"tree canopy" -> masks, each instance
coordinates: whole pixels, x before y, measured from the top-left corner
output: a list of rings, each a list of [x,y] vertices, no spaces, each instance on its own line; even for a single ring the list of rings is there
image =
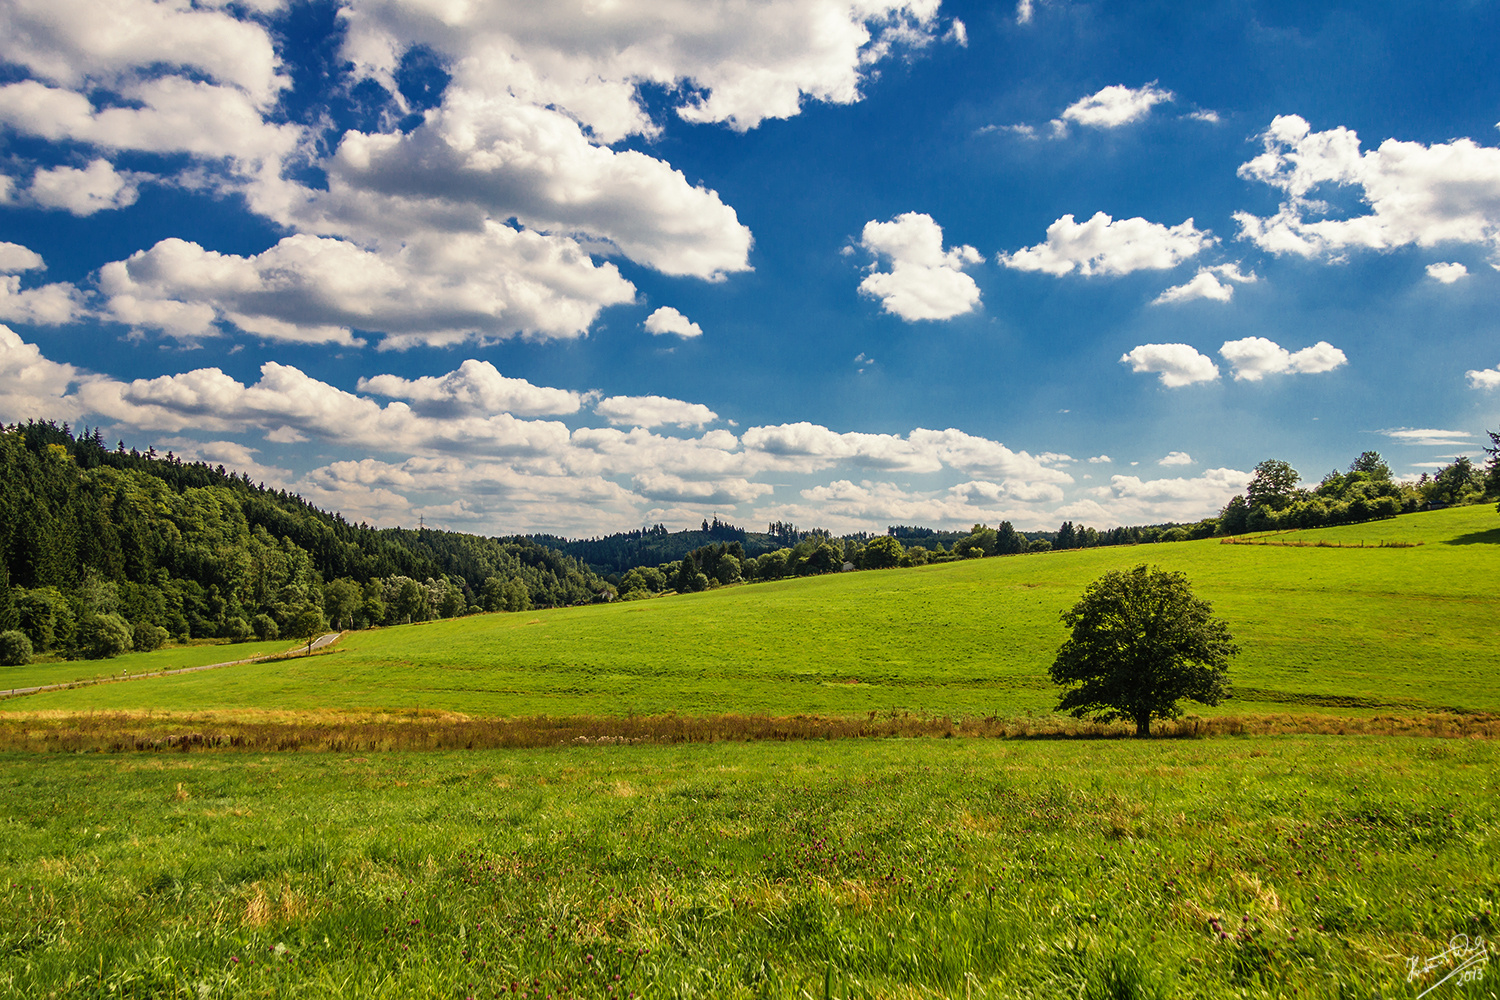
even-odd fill
[[[1182,698],[1217,706],[1228,694],[1227,670],[1230,658],[1238,652],[1226,623],[1213,616],[1210,603],[1194,597],[1186,575],[1141,564],[1128,571],[1112,571],[1090,583],[1077,603],[1060,615],[1072,634],[1062,645],[1050,670],[1051,679],[1059,685],[1075,685],[1062,696],[1057,710],[1102,721],[1127,719],[1135,722],[1138,736],[1148,736],[1151,719],[1179,717]]]

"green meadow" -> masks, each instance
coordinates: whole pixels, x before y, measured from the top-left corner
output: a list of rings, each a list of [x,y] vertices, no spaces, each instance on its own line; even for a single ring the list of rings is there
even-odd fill
[[[278,640],[267,642],[230,643],[222,641],[202,642],[141,653],[131,653],[104,660],[68,660],[51,657],[24,666],[0,667],[0,691],[26,687],[110,680],[153,672],[194,667],[285,653],[296,648],[294,641]]]
[[[1196,591],[1228,621],[1242,651],[1230,670],[1238,695],[1220,713],[1490,711],[1500,707],[1493,646],[1494,581],[1500,578],[1500,519],[1489,505],[1414,514],[1374,523],[1248,539],[1309,544],[1223,544],[1214,540],[1003,557],[915,568],[788,580],[615,605],[479,616],[350,633],[327,655],[30,696],[7,703],[11,711],[442,711],[481,717],[751,713],[849,715],[896,712],[961,717],[1048,714],[1057,696],[1045,673],[1065,632],[1057,617],[1101,572],[1147,562],[1187,573]]]
[[[1495,580],[1500,579],[1500,518],[1486,505],[1315,532],[1001,558],[743,586],[651,601],[465,618],[347,634],[330,653],[8,699],[4,746],[54,749],[0,754],[0,997],[207,1000],[219,998],[858,998],[1497,997],[1491,961],[1500,893],[1500,761],[1492,739],[1316,734],[1363,715],[1367,732],[1493,732]],[[1243,651],[1230,671],[1239,696],[1203,713],[1298,719],[1295,734],[1139,739],[982,738],[976,732],[1055,733],[1047,668],[1064,635],[1058,616],[1098,574],[1144,561],[1184,572],[1229,623]],[[606,734],[637,720],[667,734],[670,714],[958,719],[903,730],[964,738],[839,738],[753,741],[712,723],[692,743]],[[394,751],[393,727],[530,726],[540,749]],[[241,644],[131,656],[131,673],[209,662],[254,650]],[[159,740],[238,718],[261,742]],[[974,717],[1026,722],[985,730]],[[49,663],[26,674],[91,666]]]
[[[1495,935],[1500,889],[1500,785],[1492,741],[1286,735],[1237,739],[1132,741],[868,740],[425,753],[0,755],[0,995],[33,998],[532,998],[1327,997],[1494,997],[1497,971],[1482,963],[1438,985]]]

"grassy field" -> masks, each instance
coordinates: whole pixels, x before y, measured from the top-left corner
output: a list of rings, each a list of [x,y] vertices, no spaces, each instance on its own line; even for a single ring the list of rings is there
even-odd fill
[[[1492,742],[1296,736],[1189,741],[1021,742],[950,740],[616,746],[415,754],[1,755],[0,995],[31,998],[610,997],[1415,997],[1455,967],[1451,960],[1408,980],[1410,962],[1443,954],[1455,934],[1493,939],[1500,892],[1500,773]],[[1445,983],[1433,997],[1495,996],[1496,969],[1474,984]]]
[[[200,642],[189,645],[170,647],[147,653],[131,653],[105,660],[67,660],[49,659],[22,666],[0,667],[0,691],[26,687],[110,679],[126,676],[227,662],[261,656],[275,655],[297,648],[295,641],[279,640],[268,642],[231,643],[226,641]]]
[[[960,717],[1048,714],[1058,695],[1045,673],[1065,633],[1057,617],[1098,574],[1146,561],[1185,573],[1230,625],[1243,650],[1230,673],[1240,694],[1219,711],[1239,713],[1336,710],[1340,713],[1500,709],[1493,636],[1500,563],[1500,519],[1490,505],[1410,515],[1381,522],[1278,536],[1271,540],[1328,541],[1345,547],[1225,545],[1216,540],[999,558],[919,568],[792,580],[616,605],[484,616],[348,634],[334,655],[32,696],[7,703],[11,711],[439,710],[481,717],[751,713],[853,715],[896,711]]]

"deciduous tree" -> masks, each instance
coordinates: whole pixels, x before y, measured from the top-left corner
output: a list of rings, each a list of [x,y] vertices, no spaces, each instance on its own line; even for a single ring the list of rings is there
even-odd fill
[[[1185,574],[1140,565],[1129,571],[1111,571],[1088,585],[1079,601],[1060,616],[1072,634],[1062,645],[1049,672],[1053,682],[1072,686],[1061,698],[1058,710],[1103,721],[1125,718],[1135,722],[1139,738],[1148,736],[1151,719],[1179,717],[1178,701],[1188,699],[1215,706],[1228,695],[1227,670],[1230,657],[1238,652],[1226,623],[1212,615],[1210,603],[1194,597]]]

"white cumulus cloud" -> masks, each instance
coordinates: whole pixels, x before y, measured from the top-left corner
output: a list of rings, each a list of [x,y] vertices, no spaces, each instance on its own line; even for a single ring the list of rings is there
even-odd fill
[[[62,209],[76,216],[87,216],[100,211],[123,208],[135,203],[138,197],[138,184],[131,176],[119,174],[109,162],[101,158],[93,160],[83,169],[64,166],[36,171],[27,193],[31,200],[42,207]]]
[[[1157,462],[1158,465],[1165,466],[1174,466],[1189,465],[1193,464],[1193,460],[1187,453],[1179,451],[1174,451],[1169,453]]]
[[[1259,381],[1269,374],[1296,373],[1320,373],[1332,370],[1345,364],[1348,360],[1342,351],[1323,341],[1293,353],[1264,337],[1250,337],[1224,343],[1219,352],[1232,366],[1234,380]]]
[[[1130,363],[1134,372],[1146,372],[1159,374],[1161,383],[1165,386],[1175,388],[1195,383],[1216,380],[1219,375],[1219,369],[1211,360],[1189,345],[1177,343],[1173,344],[1151,344],[1141,345],[1120,357],[1120,363]]]
[[[45,358],[35,345],[27,343],[9,327],[0,324],[0,423],[37,419],[64,421],[76,420],[83,409],[75,395],[69,394],[70,387],[86,378],[85,374],[70,365],[53,362]]]
[[[1061,116],[1064,120],[1095,128],[1116,128],[1145,118],[1155,105],[1174,100],[1172,92],[1159,88],[1154,82],[1138,88],[1116,85],[1107,86],[1096,93],[1081,99],[1066,108]]]
[[[683,427],[698,427],[718,419],[716,414],[706,406],[655,395],[641,396],[609,396],[594,405],[594,411],[614,425],[646,428],[667,425]]]
[[[1242,273],[1236,264],[1225,264],[1212,267],[1204,267],[1187,283],[1166,289],[1154,300],[1152,304],[1166,304],[1201,299],[1223,302],[1231,301],[1235,283],[1255,283],[1259,278],[1253,273]]]
[[[359,379],[357,387],[360,391],[407,401],[420,413],[436,416],[449,416],[506,412],[519,416],[565,415],[577,412],[581,408],[582,394],[566,390],[537,386],[524,379],[504,377],[490,362],[467,359],[458,369],[441,376],[425,376],[411,380],[392,374],[383,374]]]
[[[984,258],[975,248],[965,245],[944,250],[942,228],[926,213],[908,212],[888,222],[869,221],[862,230],[861,245],[880,259],[889,259],[891,270],[871,272],[860,284],[860,292],[880,300],[884,310],[907,321],[948,319],[974,310],[981,300],[978,285],[962,269],[965,265],[980,263]]]
[[[664,306],[655,310],[645,321],[645,329],[654,335],[672,334],[686,339],[702,336],[702,329],[698,324],[691,321],[674,307]]]
[[[186,342],[216,335],[221,321],[268,340],[353,344],[355,329],[384,332],[381,346],[399,349],[421,343],[438,345],[519,335],[534,340],[582,337],[603,307],[634,300],[634,289],[612,264],[595,265],[573,240],[488,223],[481,232],[414,238],[394,251],[370,251],[347,241],[303,235],[288,236],[263,253],[249,257],[217,253],[174,237],[102,269],[100,284],[115,320],[138,327],[159,329]]]
[[[1430,277],[1443,284],[1453,284],[1469,274],[1465,264],[1454,262],[1447,262],[1445,263],[1435,263],[1427,265],[1426,272]]]
[[[1500,364],[1493,369],[1471,370],[1465,372],[1472,388],[1481,389],[1491,389],[1500,388]]]
[[[20,244],[0,241],[0,273],[13,274],[33,270],[45,270],[45,263],[40,254]]]
[[[1076,222],[1072,214],[1064,215],[1047,228],[1047,242],[998,257],[1001,263],[1018,270],[1039,271],[1059,276],[1076,271],[1082,275],[1122,275],[1145,269],[1168,269],[1192,257],[1215,241],[1210,232],[1198,230],[1190,218],[1172,228],[1140,217],[1116,220],[1101,211],[1083,223]]]
[[[1357,133],[1342,127],[1316,133],[1299,115],[1277,116],[1262,137],[1265,152],[1239,167],[1239,176],[1281,189],[1286,196],[1275,215],[1263,218],[1244,212],[1235,214],[1244,236],[1269,252],[1337,258],[1351,248],[1386,249],[1413,244],[1428,247],[1443,243],[1475,244],[1500,254],[1500,148],[1482,146],[1467,138],[1429,145],[1388,138],[1375,150],[1363,151]],[[1321,191],[1340,188],[1356,191],[1370,211],[1345,218],[1330,218],[1327,204],[1315,196]]]

